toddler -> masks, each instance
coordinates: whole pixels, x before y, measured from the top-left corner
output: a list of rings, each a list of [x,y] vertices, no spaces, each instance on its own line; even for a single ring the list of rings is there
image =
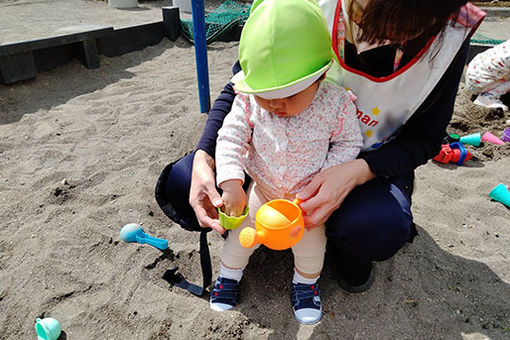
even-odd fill
[[[362,139],[352,94],[324,77],[334,61],[334,53],[331,48],[331,38],[324,18],[316,0],[262,0],[254,2],[240,39],[239,56],[242,71],[232,78],[237,95],[232,108],[218,134],[216,153],[217,183],[222,190],[223,212],[235,216],[241,216],[247,203],[250,211],[240,228],[229,231],[221,256],[219,277],[215,282],[210,301],[211,308],[219,312],[236,306],[239,285],[244,269],[256,247],[243,248],[238,240],[242,228],[254,228],[256,212],[261,205],[270,200],[278,198],[292,199],[322,170],[354,159],[361,149]],[[322,310],[317,281],[322,269],[326,244],[325,225],[307,228],[301,240],[292,248],[294,256],[294,276],[292,281],[291,298],[295,317],[302,324],[312,324],[321,320]],[[242,187],[245,172],[253,179],[246,194]]]
[[[500,108],[504,111],[508,111],[508,107],[502,103],[500,99],[501,95],[510,92],[510,39],[504,42],[476,55],[468,65],[466,72],[466,84],[467,90],[474,94],[478,95],[473,103],[490,108]]]

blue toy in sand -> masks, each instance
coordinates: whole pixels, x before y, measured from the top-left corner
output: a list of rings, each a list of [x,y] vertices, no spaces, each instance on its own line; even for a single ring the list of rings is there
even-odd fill
[[[120,233],[120,237],[123,241],[128,242],[136,242],[140,244],[148,244],[152,246],[161,250],[164,250],[168,248],[168,241],[160,238],[153,237],[144,232],[141,226],[135,223],[130,223],[123,226]]]

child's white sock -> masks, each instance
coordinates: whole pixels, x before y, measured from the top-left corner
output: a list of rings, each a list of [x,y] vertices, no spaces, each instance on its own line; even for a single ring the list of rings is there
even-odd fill
[[[234,269],[228,268],[223,265],[221,261],[220,262],[220,269],[219,276],[225,278],[235,280],[239,282],[243,276],[243,272],[244,268],[240,269]]]
[[[294,270],[293,283],[295,284],[299,283],[304,284],[312,284],[316,283],[320,276],[320,275],[314,278],[308,278],[304,277],[297,272],[295,268]]]

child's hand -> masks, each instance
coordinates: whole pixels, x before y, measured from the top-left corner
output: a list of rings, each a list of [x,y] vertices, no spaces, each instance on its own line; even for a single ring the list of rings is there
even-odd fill
[[[222,182],[220,186],[223,191],[222,198],[224,204],[223,209],[224,213],[230,216],[240,216],[243,214],[247,199],[240,180],[235,179]]]

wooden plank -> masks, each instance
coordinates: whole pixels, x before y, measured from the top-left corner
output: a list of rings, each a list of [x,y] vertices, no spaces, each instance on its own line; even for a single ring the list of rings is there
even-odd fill
[[[99,68],[99,58],[97,50],[96,41],[95,39],[90,39],[82,42],[81,46],[82,54],[80,53],[79,59],[88,69],[92,69]]]
[[[19,54],[12,56],[10,55],[0,56],[0,80],[2,83],[9,84],[19,81],[34,78],[36,77],[37,71],[33,54],[30,50],[30,52],[19,53]]]
[[[113,33],[113,27],[106,27],[105,27],[92,30],[72,33],[39,39],[4,44],[0,45],[0,56],[13,55],[26,52],[53,47],[61,45],[66,45],[82,41],[103,37]]]
[[[164,23],[161,21],[134,26],[116,30],[110,35],[98,39],[98,43],[100,44],[100,52],[106,56],[111,57],[115,57],[127,53],[144,49],[149,46],[158,44],[165,36]]]
[[[179,11],[179,7],[173,7],[169,6],[167,7],[162,7],[163,17],[163,21],[165,34],[168,39],[175,42],[180,34],[181,27]]]

